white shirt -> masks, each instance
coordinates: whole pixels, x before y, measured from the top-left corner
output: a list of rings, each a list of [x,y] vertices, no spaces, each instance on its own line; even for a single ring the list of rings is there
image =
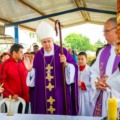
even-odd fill
[[[103,50],[101,50],[94,64],[92,65],[90,70],[91,74],[91,85],[93,90],[94,90],[91,101],[94,101],[96,104],[96,101],[99,95],[100,91],[101,90],[96,89],[95,82],[98,82],[97,77],[100,78],[100,69],[99,71],[100,65],[99,67],[100,60],[100,56]],[[110,55],[108,62],[106,64],[106,68],[105,75],[111,76],[112,75],[112,71],[116,55],[115,50],[115,46],[111,46]],[[105,117],[107,113],[107,98],[109,97],[109,93],[106,91],[103,92],[103,97],[102,102],[103,100],[102,104],[103,102],[102,107],[102,117]]]
[[[96,90],[95,83],[93,83],[99,81],[96,79],[97,77],[100,78],[100,69],[99,68],[100,56],[103,50],[101,50],[95,62],[91,67],[90,69],[91,75],[91,79],[92,87],[95,91]],[[115,46],[111,46],[110,54],[113,54],[111,55],[110,56],[107,63],[106,62],[107,66],[106,64],[106,69],[105,74],[109,76],[113,75],[112,74],[112,70],[114,63],[116,55],[115,50]]]

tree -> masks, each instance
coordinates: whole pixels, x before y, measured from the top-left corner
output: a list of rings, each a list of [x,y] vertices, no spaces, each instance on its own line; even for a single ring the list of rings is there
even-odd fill
[[[89,38],[80,34],[72,33],[70,33],[70,34],[66,36],[63,42],[63,47],[68,48],[75,49],[80,52],[80,51],[84,51],[89,50],[94,52],[98,49],[97,48],[104,46],[102,45],[105,45],[105,42],[101,42],[100,38],[95,44],[91,44]],[[61,43],[58,41],[58,40],[54,42],[59,45]]]
[[[96,48],[100,47],[103,47],[106,43],[105,42],[101,42],[100,38],[99,41],[98,39],[96,43],[95,41],[95,45],[98,47]]]
[[[67,48],[71,48],[71,44],[63,42],[63,47]],[[58,39],[57,41],[56,39],[55,44],[60,45],[60,41]]]
[[[89,38],[85,37],[87,36],[83,36],[80,34],[73,33],[69,34],[69,35],[65,37],[65,44],[70,44],[72,49],[77,49],[79,51],[85,51],[89,49],[91,44],[90,43]]]

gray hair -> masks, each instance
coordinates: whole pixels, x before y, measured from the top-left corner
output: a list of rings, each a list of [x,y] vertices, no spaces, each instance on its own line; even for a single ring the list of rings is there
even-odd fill
[[[109,18],[106,22],[111,22],[113,26],[116,26],[117,28],[117,18],[115,17],[111,17],[113,18]]]

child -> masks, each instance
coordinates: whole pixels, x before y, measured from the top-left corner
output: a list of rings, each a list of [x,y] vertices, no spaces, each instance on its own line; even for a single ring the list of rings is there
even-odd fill
[[[85,116],[90,116],[90,93],[91,86],[90,81],[90,74],[89,70],[90,68],[87,64],[87,54],[84,52],[80,52],[78,55],[78,63],[79,67],[78,78],[78,97],[79,111],[78,115]]]

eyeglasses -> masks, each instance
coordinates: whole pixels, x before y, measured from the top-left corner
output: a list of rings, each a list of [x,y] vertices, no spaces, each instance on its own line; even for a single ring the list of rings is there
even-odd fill
[[[102,32],[106,33],[110,32],[112,30],[118,28],[116,27],[110,29],[106,29]]]

